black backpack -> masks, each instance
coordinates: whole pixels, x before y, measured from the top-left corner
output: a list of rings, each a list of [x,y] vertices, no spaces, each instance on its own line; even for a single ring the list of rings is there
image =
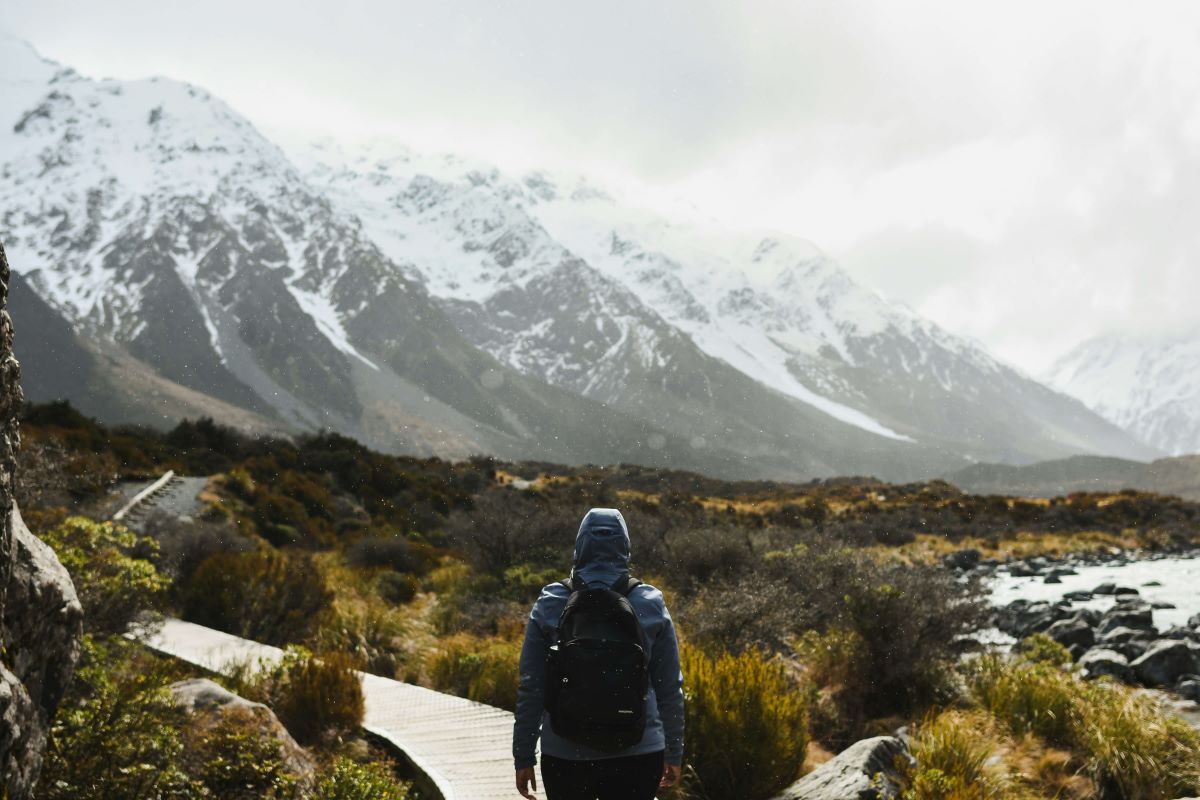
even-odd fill
[[[561,582],[571,593],[559,622],[557,642],[550,647],[547,658],[545,704],[553,731],[559,736],[602,752],[617,752],[640,743],[644,732],[649,681],[642,627],[627,595],[642,582],[627,576],[620,579],[611,587],[590,588],[577,576],[570,582]]]

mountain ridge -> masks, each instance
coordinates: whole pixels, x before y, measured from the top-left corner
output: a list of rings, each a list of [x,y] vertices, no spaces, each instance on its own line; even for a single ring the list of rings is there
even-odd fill
[[[1045,374],[1047,383],[1078,398],[1099,414],[1148,444],[1170,454],[1200,453],[1200,331],[1192,335],[1148,342],[1102,337],[1087,340],[1059,358]]]
[[[1093,450],[1152,455],[1076,403],[1002,368],[991,356],[865,291],[811,245],[672,226],[667,220],[634,219],[660,233],[594,223],[624,212],[607,193],[582,183],[565,191],[542,173],[516,180],[444,159],[431,170],[382,159],[361,171],[313,160],[304,168],[230,108],[199,88],[175,81],[95,81],[8,46],[0,86],[0,133],[0,217],[15,270],[77,334],[188,392],[198,392],[289,430],[332,428],[392,452],[663,464],[722,474],[803,478],[853,472],[901,478],[939,473],[968,459],[1030,460]],[[777,258],[776,283],[765,290],[736,276]],[[927,376],[901,385],[901,372],[932,355]],[[702,276],[716,264],[730,282],[705,293]],[[734,241],[715,262],[694,257],[723,241]]]

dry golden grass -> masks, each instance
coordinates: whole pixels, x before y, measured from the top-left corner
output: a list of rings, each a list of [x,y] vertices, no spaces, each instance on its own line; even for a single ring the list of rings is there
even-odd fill
[[[1133,549],[1143,546],[1145,542],[1135,534],[1117,534],[1101,531],[1090,531],[1069,534],[1020,532],[1010,538],[995,540],[970,537],[954,540],[932,534],[917,534],[915,541],[898,547],[879,545],[875,549],[896,555],[910,563],[932,563],[949,553],[966,548],[977,548],[985,557],[1004,559],[1023,559],[1041,555],[1059,557],[1072,553],[1097,552],[1112,548]]]

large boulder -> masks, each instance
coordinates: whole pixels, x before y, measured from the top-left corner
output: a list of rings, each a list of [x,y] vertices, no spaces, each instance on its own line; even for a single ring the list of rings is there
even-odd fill
[[[287,771],[299,777],[302,782],[310,781],[315,773],[315,765],[308,753],[297,743],[273,712],[265,705],[248,700],[207,679],[199,678],[174,683],[169,687],[175,702],[193,717],[193,723],[203,726],[212,726],[232,716],[240,717],[248,722],[259,736],[273,739],[279,743],[282,760]]]
[[[1018,599],[996,610],[995,615],[996,626],[1002,631],[1018,639],[1044,631],[1055,622],[1072,616],[1072,612],[1066,604],[1053,604],[1043,601],[1032,602],[1025,599]]]
[[[856,742],[834,758],[818,767],[778,795],[772,800],[895,800],[901,794],[901,781],[899,772],[903,765],[915,763],[905,744],[901,739],[891,736],[881,736]]]
[[[948,554],[943,557],[943,563],[948,567],[959,571],[973,569],[979,565],[981,560],[981,555],[980,551],[974,548],[964,548]]]
[[[1077,662],[1077,666],[1085,678],[1094,678],[1102,676],[1110,677],[1122,682],[1129,683],[1133,680],[1134,674],[1126,657],[1115,650],[1100,647],[1091,649],[1082,655]]]
[[[1074,618],[1070,618],[1057,621],[1046,629],[1045,633],[1057,642],[1068,647],[1075,645],[1081,646],[1085,649],[1091,647],[1095,640],[1095,635],[1091,626],[1084,619]]]
[[[1147,686],[1170,686],[1183,676],[1200,672],[1200,650],[1185,641],[1170,639],[1164,639],[1154,643],[1140,656],[1131,662],[1130,666],[1139,680]]]
[[[1107,632],[1123,627],[1133,629],[1150,631],[1154,630],[1152,615],[1152,609],[1148,606],[1118,605],[1104,614],[1096,630],[1096,635],[1102,639]]]
[[[0,777],[0,795],[12,800],[30,798],[38,778],[51,721],[74,672],[82,629],[82,610],[69,576],[51,549],[30,533],[22,520],[13,497],[14,475],[18,445],[17,414],[23,400],[19,384],[20,369],[12,353],[13,328],[6,308],[9,271],[4,251],[0,244]]]

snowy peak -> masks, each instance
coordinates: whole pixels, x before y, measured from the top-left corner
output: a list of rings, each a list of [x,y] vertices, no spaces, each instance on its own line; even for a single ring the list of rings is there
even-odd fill
[[[1047,373],[1046,380],[1053,386],[1080,399],[1095,411],[1148,444],[1173,455],[1200,452],[1200,334],[1162,342],[1141,342],[1110,337],[1101,337],[1084,342],[1058,360]]]

